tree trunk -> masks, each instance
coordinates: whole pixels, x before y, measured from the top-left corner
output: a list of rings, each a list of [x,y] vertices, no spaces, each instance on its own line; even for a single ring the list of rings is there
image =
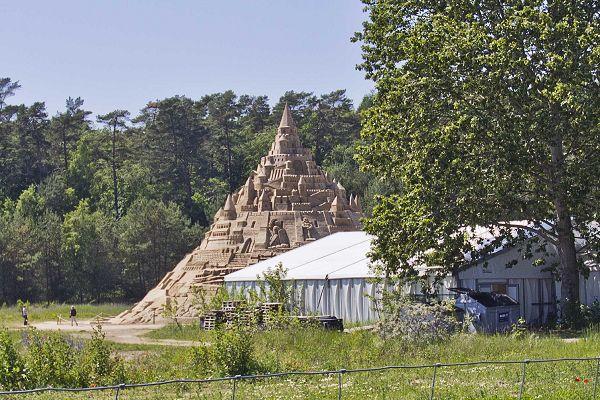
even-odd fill
[[[116,122],[113,127],[112,138],[112,169],[113,187],[114,201],[115,219],[119,219],[118,193],[118,186],[116,166]]]
[[[148,290],[147,289],[144,279],[144,275],[142,270],[142,266],[138,261],[137,265],[138,279],[140,287],[140,293],[136,293],[135,296],[138,297],[142,292],[142,295],[146,294]]]
[[[315,161],[318,165],[322,165],[322,147],[323,137],[322,132],[323,128],[323,124],[322,122],[324,118],[322,114],[319,109],[318,115],[317,125],[315,131]]]
[[[225,123],[224,128],[226,138],[227,158],[227,169],[229,189],[229,193],[232,193],[234,190],[232,178],[232,158],[231,145],[228,126],[226,121]]]
[[[49,305],[51,296],[50,293],[50,269],[48,260],[47,257],[44,264],[45,274],[46,295],[46,304]]]
[[[562,140],[558,137],[551,147],[552,161],[554,172],[552,180],[554,199],[553,201],[556,215],[556,224],[558,244],[557,249],[560,262],[561,296],[561,304],[564,311],[569,303],[574,304],[579,301],[579,273],[576,249],[570,210],[566,200],[567,196],[563,178],[564,170],[564,156]]]
[[[565,207],[560,204],[560,202],[555,201],[555,205],[557,212],[558,252],[560,263],[561,293],[561,303],[566,304],[570,302],[579,302],[579,274],[573,229],[570,216]]]
[[[66,128],[63,127],[62,132],[63,161],[64,163],[65,177],[66,177],[68,169],[68,154],[67,143],[66,132]]]

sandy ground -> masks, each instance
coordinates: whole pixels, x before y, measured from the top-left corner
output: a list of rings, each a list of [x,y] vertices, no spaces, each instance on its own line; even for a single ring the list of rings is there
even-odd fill
[[[134,344],[160,345],[169,346],[198,346],[200,342],[189,341],[169,339],[154,339],[141,336],[155,329],[163,327],[165,323],[158,323],[156,324],[133,324],[123,325],[103,324],[102,329],[106,335],[106,339],[115,343]],[[79,335],[89,335],[93,330],[93,321],[89,320],[80,320],[78,326],[71,326],[70,323],[63,323],[59,325],[56,321],[50,321],[35,323],[30,325],[42,331],[59,331]]]

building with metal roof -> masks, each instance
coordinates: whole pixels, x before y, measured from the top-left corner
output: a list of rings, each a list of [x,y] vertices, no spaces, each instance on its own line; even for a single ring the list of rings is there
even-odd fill
[[[273,270],[280,262],[287,272],[284,279],[294,286],[296,306],[302,315],[333,315],[348,321],[370,322],[379,318],[375,304],[381,296],[382,283],[374,273],[368,255],[373,237],[362,231],[336,233],[224,276],[225,287],[231,291],[260,290],[259,282],[266,271]],[[518,246],[498,249],[481,260],[459,271],[453,276],[447,276],[437,287],[440,297],[456,296],[448,289],[458,287],[484,292],[493,292],[508,295],[519,303],[521,316],[529,323],[540,324],[557,315],[557,294],[560,290],[560,283],[555,282],[550,269],[532,265],[532,260],[524,258]],[[600,272],[593,268],[588,278],[581,277],[580,287],[582,303],[589,304],[600,299]],[[420,294],[422,289],[418,282],[405,288],[408,294]],[[546,265],[550,265],[557,260],[555,252],[551,250]],[[421,275],[427,275],[428,267],[419,267]]]

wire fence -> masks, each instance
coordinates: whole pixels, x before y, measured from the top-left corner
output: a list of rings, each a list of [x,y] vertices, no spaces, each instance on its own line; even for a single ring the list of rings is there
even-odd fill
[[[598,379],[600,372],[600,357],[589,357],[587,358],[567,358],[512,360],[482,361],[412,365],[386,366],[369,368],[314,371],[298,371],[250,375],[240,375],[218,378],[196,379],[177,379],[143,383],[124,383],[116,385],[81,388],[55,388],[51,387],[16,391],[0,391],[0,396],[17,396],[48,392],[61,392],[65,393],[84,392],[113,391],[115,400],[119,400],[124,391],[129,389],[180,384],[206,384],[218,382],[228,382],[232,385],[231,392],[231,399],[235,400],[238,393],[237,387],[239,382],[251,380],[281,378],[299,376],[337,376],[337,400],[343,399],[343,388],[344,376],[355,373],[380,372],[395,370],[406,370],[425,369],[432,370],[432,376],[427,399],[432,400],[436,398],[436,388],[438,372],[442,368],[487,366],[492,365],[521,365],[518,399],[523,399],[526,390],[527,374],[527,365],[549,363],[595,361],[596,365],[592,388],[591,399],[596,399],[598,387]]]

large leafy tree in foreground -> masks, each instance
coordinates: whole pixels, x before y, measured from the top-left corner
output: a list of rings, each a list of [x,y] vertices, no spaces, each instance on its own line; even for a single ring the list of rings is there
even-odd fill
[[[555,270],[562,283],[562,300],[576,301],[579,297],[578,286],[582,252],[594,253],[598,246],[598,228],[595,223],[600,207],[600,97],[598,68],[600,60],[600,6],[597,0],[561,1],[522,0],[506,1],[468,0],[463,1],[393,0],[363,0],[370,18],[354,39],[363,43],[363,62],[359,67],[377,84],[372,106],[366,114],[363,138],[368,144],[361,149],[359,158],[365,168],[402,183],[403,194],[385,197],[366,226],[367,230],[378,235],[373,257],[382,261],[389,272],[411,272],[409,259],[438,263],[452,270],[464,264],[464,252],[475,252],[478,243],[466,238],[473,226],[488,227],[498,234],[498,240],[526,239],[531,234],[540,239],[539,247],[556,246],[560,261]]]

